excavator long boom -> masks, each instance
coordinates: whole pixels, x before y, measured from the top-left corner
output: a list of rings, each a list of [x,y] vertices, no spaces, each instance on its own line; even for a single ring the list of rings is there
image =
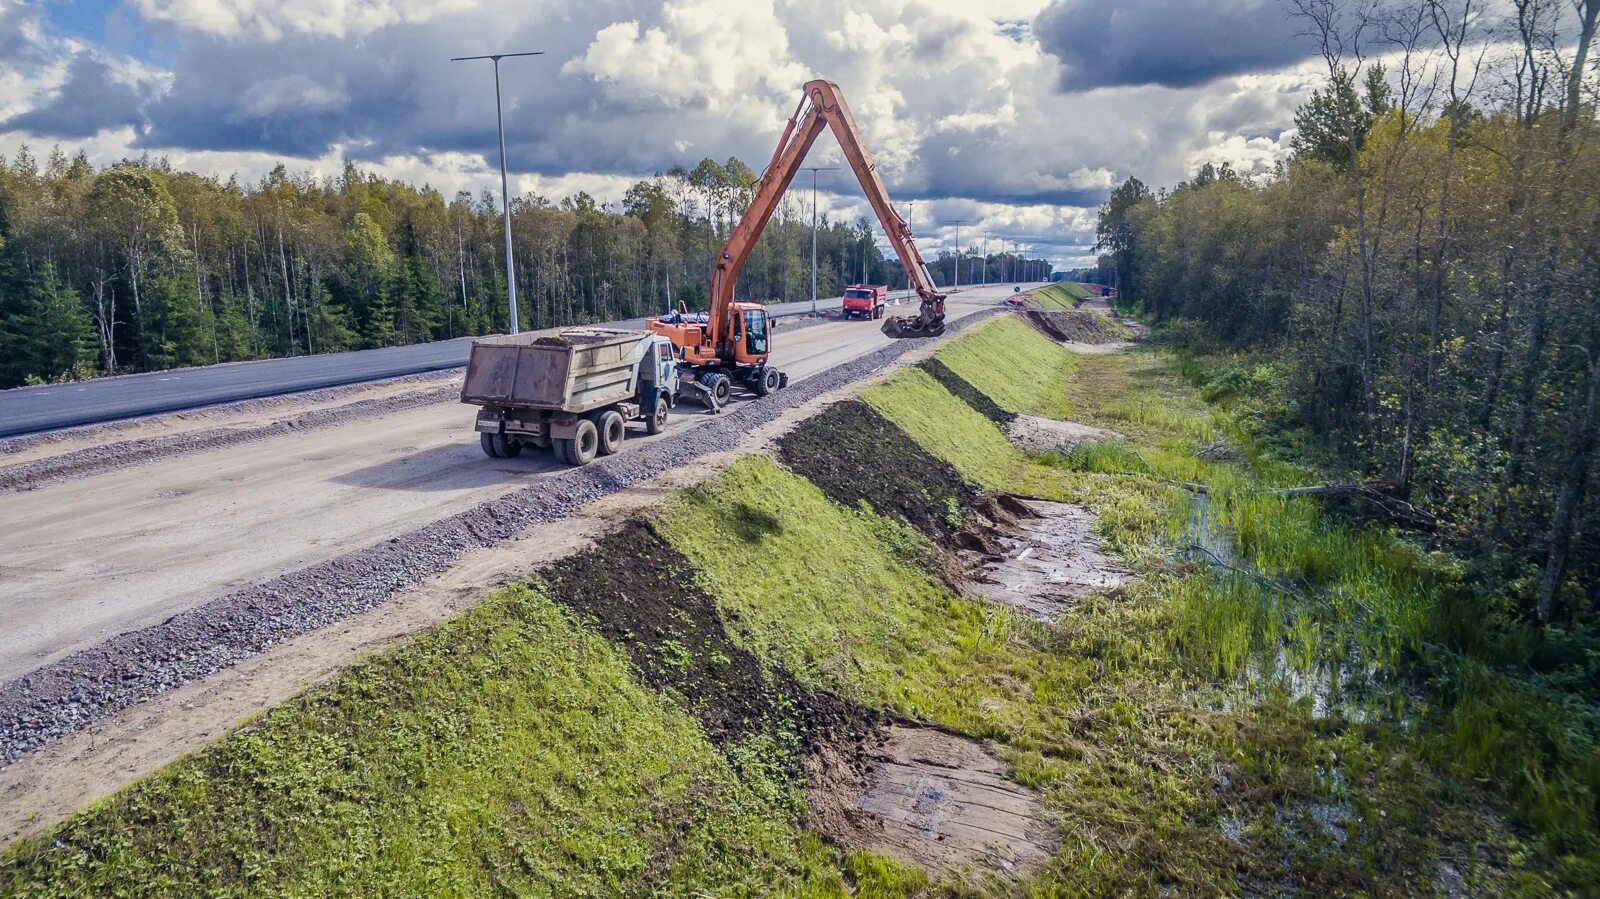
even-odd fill
[[[945,295],[938,292],[905,220],[895,210],[842,94],[836,84],[818,79],[804,85],[804,94],[760,181],[751,204],[731,234],[714,266],[710,292],[709,317],[711,343],[720,348],[727,336],[728,318],[738,277],[762,233],[816,139],[830,126],[907,275],[908,283],[922,299],[921,315],[915,320],[891,319],[884,331],[895,336],[932,336],[942,330]]]

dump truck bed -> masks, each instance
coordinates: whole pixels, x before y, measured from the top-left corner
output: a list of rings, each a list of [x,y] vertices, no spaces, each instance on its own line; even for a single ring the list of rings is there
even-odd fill
[[[640,344],[652,338],[650,332],[601,328],[571,328],[552,336],[531,333],[484,338],[473,341],[461,399],[466,403],[581,413],[631,398],[635,390],[634,381],[643,349]]]

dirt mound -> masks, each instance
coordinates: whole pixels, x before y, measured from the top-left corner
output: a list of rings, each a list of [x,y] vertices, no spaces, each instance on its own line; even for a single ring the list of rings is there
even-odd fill
[[[1035,871],[1050,857],[1055,840],[1037,794],[1008,778],[1008,767],[975,742],[932,729],[893,726],[880,733],[862,756],[825,750],[807,763],[810,786],[806,795],[811,825],[837,842],[870,850],[934,872],[972,864],[1007,877]]]
[[[1124,439],[1117,432],[1069,421],[1060,421],[1024,415],[1016,418],[1008,427],[1008,435],[1012,443],[1022,449],[1040,453],[1067,452],[1087,444]]]
[[[929,374],[953,395],[961,399],[978,412],[993,421],[1003,426],[1008,425],[1016,416],[998,406],[995,402],[937,359],[931,358],[919,364],[920,368]]]
[[[696,585],[694,566],[641,522],[633,522],[621,531],[601,539],[594,548],[549,567],[543,574],[549,596],[590,621],[603,636],[626,651],[645,684],[679,697],[715,742],[724,743],[759,734],[796,735],[802,755],[825,743],[850,745],[871,727],[872,714],[831,693],[809,691],[783,668],[768,668],[730,639],[713,599]],[[794,756],[785,761],[797,775],[803,760]]]
[[[845,400],[806,421],[779,441],[779,458],[787,467],[816,484],[830,499],[851,509],[864,500],[881,513],[901,516],[916,529],[932,537],[944,537],[957,527],[961,514],[977,495],[953,467],[927,453],[893,424],[859,400]]]
[[[1129,335],[1126,328],[1106,316],[1087,309],[1062,310],[1027,309],[1018,311],[1018,315],[1031,326],[1053,340],[1068,343],[1105,344],[1127,339]]]

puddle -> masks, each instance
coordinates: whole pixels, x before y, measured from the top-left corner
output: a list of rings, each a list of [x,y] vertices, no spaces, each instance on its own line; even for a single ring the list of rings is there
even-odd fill
[[[1008,496],[990,497],[978,507],[975,520],[956,536],[960,556],[967,565],[969,579],[990,599],[1047,620],[1054,618],[1077,598],[1112,589],[1126,582],[1130,576],[1103,553],[1104,543],[1093,531],[1093,516],[1081,506]]]
[[[1026,874],[1038,868],[1051,855],[1054,839],[1036,793],[1006,778],[1007,766],[973,741],[930,729],[892,726],[867,747],[864,758],[848,759],[841,753],[818,753],[810,762],[812,787],[807,791],[813,825],[835,841],[881,854],[932,872],[973,865],[1007,875]]]
[[[1087,444],[1119,440],[1124,438],[1116,432],[1071,421],[1061,421],[1026,415],[1017,415],[1008,425],[1008,435],[1011,442],[1022,450],[1040,453],[1065,453]]]

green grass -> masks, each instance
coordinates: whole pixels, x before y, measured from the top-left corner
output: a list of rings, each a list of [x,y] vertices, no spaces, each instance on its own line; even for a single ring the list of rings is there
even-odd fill
[[[0,863],[0,893],[7,896],[292,895],[476,896],[508,893],[606,896],[652,892],[766,895],[774,891],[838,894],[831,852],[797,828],[798,796],[753,765],[736,772],[683,710],[633,681],[625,657],[535,592],[507,589],[430,632],[343,674],[334,683],[277,707],[251,726],[165,769],[37,839],[7,849]]]
[[[948,343],[937,352],[936,358],[1006,411],[1056,418],[1065,417],[1067,385],[1078,362],[1078,356],[1062,348],[1012,315],[1003,315],[985,323],[971,333]]]
[[[1058,282],[1029,292],[1044,308],[1071,309],[1076,308],[1081,301],[1090,297],[1090,293],[1080,285],[1069,282]]]
[[[1007,483],[1024,458],[994,423],[951,394],[929,375],[918,368],[902,370],[884,382],[862,392],[861,399],[907,434],[928,453],[951,464],[965,478],[982,487],[993,489]]]

